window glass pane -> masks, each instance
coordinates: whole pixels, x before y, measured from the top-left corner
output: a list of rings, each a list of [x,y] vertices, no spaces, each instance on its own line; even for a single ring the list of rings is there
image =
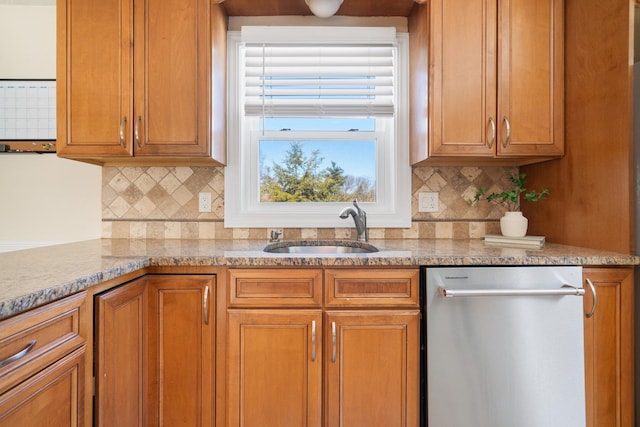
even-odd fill
[[[321,117],[309,118],[285,118],[280,117],[276,118],[264,118],[264,130],[269,131],[291,130],[292,131],[348,131],[352,130],[367,131],[375,131],[376,123],[374,118],[360,118],[356,117],[338,118]]]
[[[376,202],[376,140],[276,140],[260,139],[259,144],[260,194],[261,202],[341,202],[350,201],[355,198],[363,202]]]

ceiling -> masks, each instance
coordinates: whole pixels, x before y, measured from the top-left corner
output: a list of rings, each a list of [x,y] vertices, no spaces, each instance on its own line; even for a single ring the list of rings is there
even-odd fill
[[[223,0],[222,4],[230,16],[275,16],[298,15],[312,15],[304,0]],[[414,0],[345,0],[336,14],[340,16],[408,16],[415,3]],[[34,6],[55,5],[57,0],[0,0],[0,5],[30,5]]]
[[[297,15],[312,15],[304,0],[264,0],[260,1],[252,0],[224,0],[222,4],[229,16],[264,16]],[[410,12],[415,4],[414,0],[345,0],[335,15],[342,16],[408,16]]]

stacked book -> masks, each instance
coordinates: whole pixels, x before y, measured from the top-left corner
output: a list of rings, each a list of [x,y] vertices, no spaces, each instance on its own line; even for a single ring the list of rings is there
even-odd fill
[[[513,237],[509,237],[501,235],[495,235],[489,234],[484,236],[484,242],[489,245],[504,246],[529,247],[530,248],[540,248],[544,247],[545,241],[545,236],[535,236]]]

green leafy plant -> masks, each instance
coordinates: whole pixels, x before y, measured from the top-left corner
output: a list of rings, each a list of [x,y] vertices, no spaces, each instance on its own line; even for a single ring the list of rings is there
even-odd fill
[[[547,188],[543,189],[539,192],[535,190],[528,190],[525,188],[526,182],[526,174],[522,173],[518,174],[513,173],[510,178],[513,187],[510,191],[495,192],[487,194],[487,189],[483,187],[477,191],[471,203],[471,205],[483,198],[490,202],[504,205],[508,211],[519,211],[521,200],[534,202],[546,198],[550,193]]]

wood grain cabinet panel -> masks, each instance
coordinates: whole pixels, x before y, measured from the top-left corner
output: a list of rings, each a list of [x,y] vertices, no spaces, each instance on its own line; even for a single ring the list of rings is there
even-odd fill
[[[216,279],[214,275],[148,275],[96,296],[96,355],[95,359],[96,385],[96,426],[139,426],[212,427],[215,423],[215,379]]]
[[[503,159],[503,163],[519,164],[562,155],[564,151],[563,114],[564,93],[563,40],[563,0],[528,1],[524,0],[434,0],[415,7],[409,19],[411,59],[411,164],[434,163],[459,163],[464,160]]]
[[[15,316],[0,322],[0,406],[0,426],[5,427],[21,426],[32,427],[48,425],[66,427],[83,426],[86,417],[84,388],[86,348],[82,322],[86,322],[86,291],[76,294]]]
[[[419,311],[382,310],[378,311],[332,311],[326,313],[325,334],[327,343],[325,347],[325,403],[326,427],[351,426],[383,426],[416,427],[419,422]]]
[[[221,7],[206,0],[108,0],[97,3],[90,0],[62,0],[57,3],[58,17],[57,71],[58,127],[57,150],[59,156],[99,163],[131,162],[134,156],[136,164],[163,162],[198,161],[220,164],[225,162],[224,137],[224,93],[226,38],[226,15]]]
[[[44,426],[67,427],[82,427],[84,423],[84,380],[85,346],[76,350],[12,389],[0,396],[0,427],[40,427]]]
[[[280,269],[229,269],[229,277],[227,373],[227,427],[250,426],[321,426],[328,427],[351,426],[383,426],[417,427],[419,423],[419,355],[420,349],[419,326],[420,317],[418,297],[419,268],[344,268],[312,269],[296,268]],[[324,286],[324,303],[320,300]]]
[[[77,294],[16,316],[0,322],[0,361],[6,361],[13,357],[13,361],[0,367],[0,394],[84,344],[85,340],[80,334],[80,322],[85,321],[84,316],[86,292],[82,292]]]
[[[229,293],[229,307],[282,307],[286,306],[305,307],[320,307],[322,298],[322,269],[301,269],[297,270],[287,269],[231,269],[228,273]]]
[[[374,307],[379,306],[388,307],[419,307],[419,269],[331,269],[325,270],[325,307]]]
[[[252,426],[269,427],[322,427],[321,405],[322,399],[322,314],[321,310],[289,309],[230,309],[228,313],[228,400],[227,415],[229,427],[248,427]]]
[[[94,419],[97,426],[141,426],[146,424],[147,416],[147,390],[146,383],[147,377],[145,371],[147,363],[146,329],[147,299],[146,294],[147,278],[142,278],[95,297],[95,367],[95,400]]]
[[[187,427],[209,427],[215,425],[215,333],[216,325],[215,276],[207,275],[152,275],[148,277],[149,295],[148,349],[149,385],[149,425],[156,426]]]
[[[585,297],[585,313],[590,313],[594,303],[588,280],[595,286],[597,302],[593,316],[584,320],[585,340],[585,375],[587,407],[587,427],[612,426],[634,426],[634,398],[633,323],[634,288],[632,268],[589,268],[583,269],[583,286],[587,291]]]

